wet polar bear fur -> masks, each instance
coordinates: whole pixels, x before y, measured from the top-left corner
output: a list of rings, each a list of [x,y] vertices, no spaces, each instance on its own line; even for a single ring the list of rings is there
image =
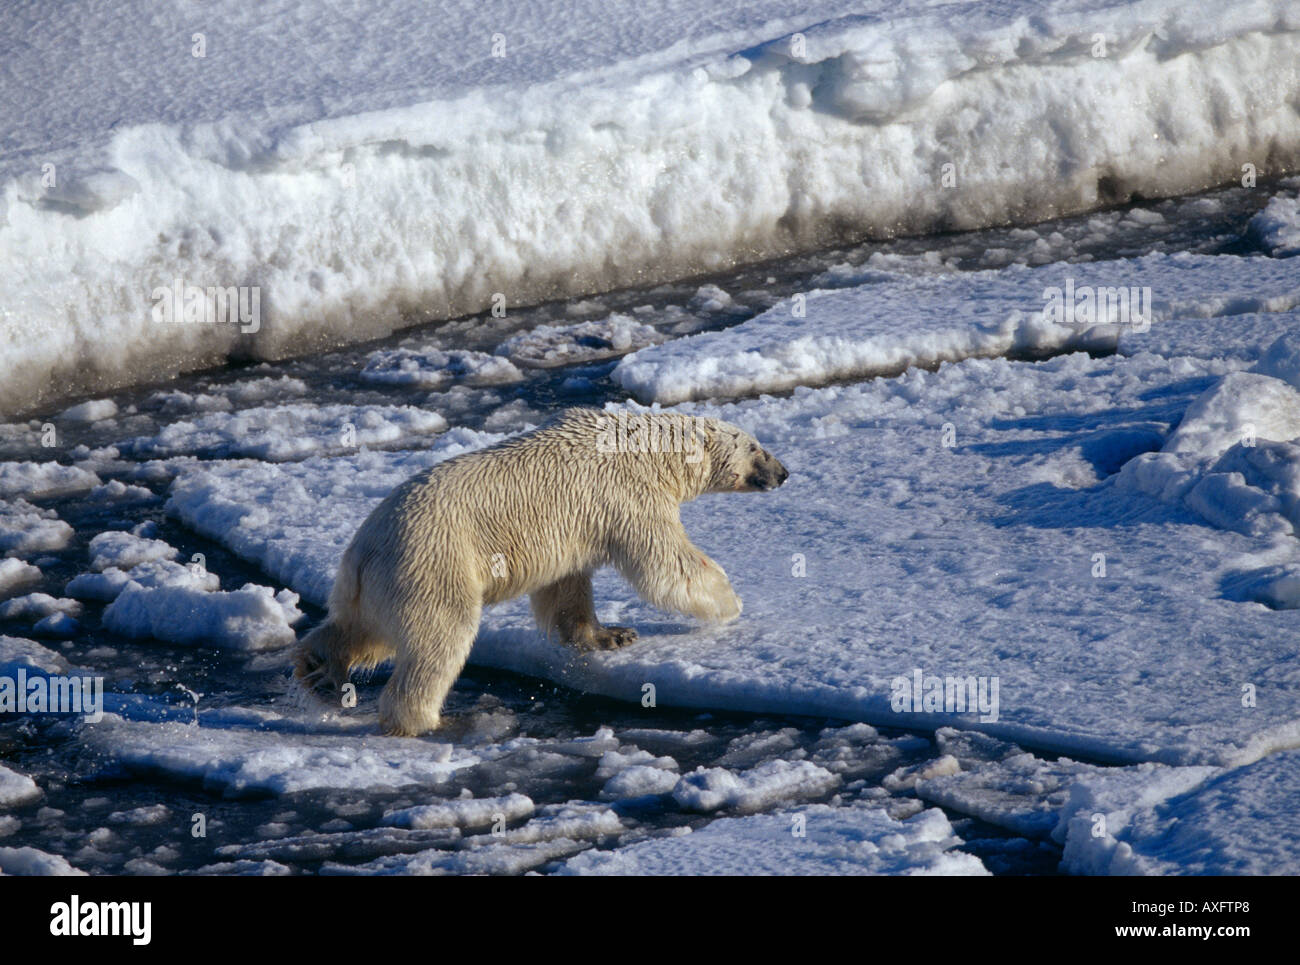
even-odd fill
[[[316,693],[343,687],[353,669],[368,670],[391,658],[395,668],[380,697],[380,725],[386,734],[412,736],[437,728],[444,699],[470,654],[483,608],[528,593],[538,625],[547,633],[578,649],[614,649],[635,640],[632,628],[600,625],[594,612],[591,577],[598,568],[612,564],[651,605],[713,622],[729,621],[740,615],[741,603],[722,568],[691,543],[679,518],[679,504],[707,493],[758,491],[778,487],[787,477],[786,469],[749,434],[723,421],[674,414],[568,409],[537,429],[483,450],[461,455],[415,475],[388,495],[362,524],[343,555],[330,598],[328,619],[299,642],[296,676]]]

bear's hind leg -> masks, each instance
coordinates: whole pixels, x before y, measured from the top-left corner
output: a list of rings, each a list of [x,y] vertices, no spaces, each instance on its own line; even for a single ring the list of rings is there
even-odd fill
[[[394,628],[398,637],[394,673],[380,694],[379,715],[382,732],[390,736],[416,736],[439,727],[444,700],[468,658],[477,634],[481,607],[475,604],[457,616],[434,620],[419,626],[405,625]]]
[[[549,636],[555,632],[565,644],[581,649],[616,649],[634,642],[638,634],[633,628],[618,626],[602,626],[595,615],[590,572],[581,572],[564,578],[534,592],[530,598],[534,615],[539,627]]]
[[[384,641],[355,627],[347,627],[331,617],[310,632],[300,641],[296,655],[295,676],[308,691],[322,697],[341,689],[354,669],[369,670],[392,656],[392,650]]]

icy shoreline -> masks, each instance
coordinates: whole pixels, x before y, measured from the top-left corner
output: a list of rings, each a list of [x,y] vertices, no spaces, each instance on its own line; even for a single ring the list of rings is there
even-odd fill
[[[411,322],[482,311],[499,293],[507,306],[689,275],[855,236],[929,232],[1035,220],[1146,197],[1184,193],[1239,179],[1247,163],[1261,175],[1282,173],[1300,164],[1300,129],[1293,104],[1300,88],[1300,13],[1282,0],[1193,12],[1170,0],[1117,5],[1068,0],[1044,5],[944,4],[847,17],[862,6],[828,3],[803,13],[806,30],[778,3],[720,26],[688,20],[676,45],[604,36],[606,67],[502,57],[498,72],[447,67],[418,89],[397,90],[382,76],[341,104],[279,103],[246,88],[230,92],[240,111],[220,118],[206,101],[197,116],[144,99],[123,113],[136,119],[111,133],[50,120],[48,151],[32,151],[13,130],[0,132],[0,291],[0,410],[29,409],[51,396],[241,357],[294,355],[326,343],[374,337]],[[177,280],[201,288],[258,289],[258,324],[154,322],[155,292]],[[427,44],[464,46],[468,34],[488,48],[496,19],[511,23],[511,35],[563,33],[554,21],[531,24],[490,5],[430,29]],[[126,46],[127,58],[152,56],[148,34]],[[250,84],[287,83],[273,71]],[[620,20],[605,10],[597,32]],[[128,42],[110,32],[92,43]]]

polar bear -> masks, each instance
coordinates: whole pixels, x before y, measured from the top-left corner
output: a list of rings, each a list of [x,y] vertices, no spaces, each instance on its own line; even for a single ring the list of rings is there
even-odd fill
[[[438,727],[443,701],[470,654],[483,608],[528,593],[538,625],[577,649],[615,649],[635,640],[633,628],[600,625],[594,612],[591,576],[598,568],[612,564],[648,603],[715,623],[737,618],[742,606],[722,568],[691,543],[679,518],[679,504],[707,493],[760,491],[778,488],[789,476],[785,467],[750,435],[726,422],[678,414],[566,409],[539,428],[480,451],[460,455],[415,475],[388,495],[362,524],[343,555],[330,598],[328,619],[300,641],[295,676],[317,694],[346,684],[351,671],[394,659],[394,670],[380,697],[379,718],[385,734],[413,736]]]

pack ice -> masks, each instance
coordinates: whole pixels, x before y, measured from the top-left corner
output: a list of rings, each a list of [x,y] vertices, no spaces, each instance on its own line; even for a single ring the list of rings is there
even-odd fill
[[[682,508],[686,530],[726,568],[746,604],[742,620],[720,628],[693,627],[648,608],[611,572],[596,578],[600,617],[638,626],[641,640],[620,652],[578,656],[542,638],[519,600],[487,614],[471,660],[635,702],[651,682],[660,701],[674,706],[826,716],[922,730],[950,727],[1089,762],[1062,778],[1062,794],[1036,822],[1010,821],[1062,839],[1101,778],[1121,780],[1131,799],[1107,837],[1066,846],[1067,866],[1081,871],[1182,867],[1161,845],[1179,814],[1206,807],[1197,794],[1300,744],[1300,678],[1295,671],[1300,559],[1293,523],[1300,495],[1300,425],[1296,279],[1271,260],[1219,256],[1078,265],[1078,283],[1149,284],[1154,293],[1151,323],[1139,329],[1109,317],[1089,338],[1101,338],[1111,354],[1064,354],[1037,362],[972,356],[899,376],[682,409],[726,418],[750,430],[791,468],[791,479],[779,492],[748,498],[706,497]],[[316,603],[323,603],[346,538],[381,496],[417,468],[496,438],[463,432],[422,453],[369,453],[284,464],[213,463],[184,470],[173,485],[168,510]],[[1015,331],[1059,333],[1025,308],[1025,296],[1062,280],[1060,266],[927,282],[891,278],[834,292],[836,311],[821,318],[835,337],[906,358],[922,316],[943,318],[957,343],[989,328],[985,319],[1015,319]],[[696,371],[706,381],[758,343],[764,350],[806,337],[762,316],[723,332],[645,350],[652,357],[694,340]],[[1293,828],[1285,802],[1297,780],[1279,767],[1254,801],[1258,820]],[[931,701],[913,681],[997,682],[995,707],[955,704],[947,691]],[[731,776],[681,778],[673,793],[689,801],[744,793]],[[969,784],[936,800],[997,818],[983,791]],[[1255,868],[1259,860],[1227,843],[1212,867]],[[1223,340],[1179,337],[1219,325]],[[768,387],[758,381],[724,390],[747,396]],[[628,774],[661,792],[669,781]],[[809,362],[808,381],[830,381]],[[289,507],[273,518],[261,506]]]

